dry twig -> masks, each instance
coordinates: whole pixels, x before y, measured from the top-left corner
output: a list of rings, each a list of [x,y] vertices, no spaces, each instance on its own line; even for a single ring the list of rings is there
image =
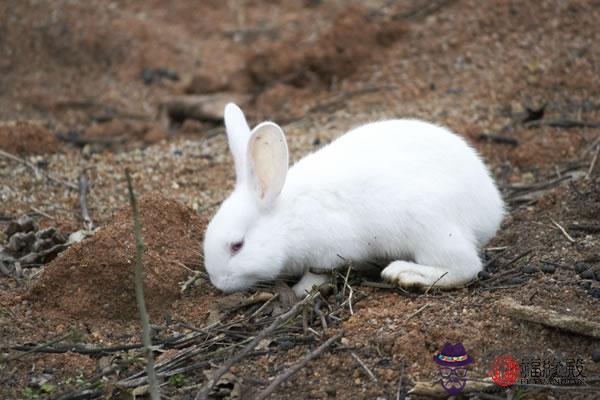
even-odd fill
[[[358,362],[362,369],[363,369],[373,382],[378,382],[377,378],[374,374],[363,361],[355,352],[350,352],[350,355]]]
[[[69,182],[55,176],[49,173],[47,173],[41,170],[36,166],[30,162],[26,160],[6,152],[0,149],[0,156],[22,164],[33,170],[37,174],[41,175],[54,182],[62,185],[70,189],[74,190],[78,190],[78,186],[75,185]]]
[[[403,322],[404,323],[408,322],[411,319],[419,314],[431,305],[428,303],[426,304],[425,304],[417,310],[411,314],[406,317]]]
[[[574,243],[576,242],[561,225],[553,219],[551,219],[552,223],[557,227],[566,238],[569,242]]]
[[[81,214],[84,224],[84,229],[88,231],[93,230],[93,223],[90,217],[87,205],[87,195],[89,188],[88,181],[86,176],[84,172],[79,175],[78,182],[79,186],[79,202],[80,206]]]
[[[405,391],[403,385],[405,362],[404,360],[401,361],[400,372],[400,376],[398,380],[398,386],[396,394],[396,400],[403,400],[405,397]]]
[[[555,311],[536,306],[525,306],[518,303],[513,298],[506,298],[499,302],[500,309],[510,316],[523,320],[540,324],[561,330],[592,337],[600,339],[600,323],[573,316],[560,314]]]
[[[39,352],[55,344],[63,341],[67,339],[73,335],[73,331],[69,331],[69,332],[54,339],[45,343],[38,345],[26,350],[22,353],[6,358],[6,361],[10,361],[18,359],[28,354]]]
[[[596,152],[595,152],[588,170],[586,174],[586,178],[589,178],[591,175],[594,169],[600,150],[600,146],[597,146],[596,148]]]
[[[131,207],[133,216],[136,247],[135,282],[135,286],[136,298],[143,330],[144,351],[146,358],[146,367],[147,371],[150,396],[152,400],[160,400],[160,396],[157,378],[155,373],[149,322],[149,318],[146,307],[144,298],[142,257],[144,246],[141,234],[141,230],[139,212],[130,174],[127,168],[125,172]]]
[[[314,294],[310,294],[302,300],[294,304],[290,310],[278,316],[271,324],[256,335],[256,337],[241,350],[225,361],[225,362],[213,375],[197,394],[195,400],[207,399],[211,390],[223,375],[228,372],[231,367],[249,354],[258,344],[262,340],[270,334],[284,322],[295,315],[298,310],[314,298]]]
[[[581,231],[589,233],[595,233],[600,232],[600,224],[596,223],[575,223],[570,225],[567,227],[571,230]]]
[[[291,377],[301,369],[309,362],[313,359],[317,357],[336,341],[340,339],[343,335],[343,332],[342,332],[330,338],[317,348],[303,358],[298,362],[287,369],[275,378],[273,382],[265,389],[258,394],[255,399],[258,400],[265,399],[273,393],[279,385],[280,385]]]
[[[446,271],[435,281],[432,284],[424,293],[424,295],[427,295],[428,293],[441,279],[449,273]]]
[[[432,398],[448,397],[448,394],[439,382],[417,381],[412,389],[408,390],[408,394]],[[469,379],[469,384],[465,386],[463,393],[477,392],[486,390],[497,387],[490,377],[482,380],[477,380]]]

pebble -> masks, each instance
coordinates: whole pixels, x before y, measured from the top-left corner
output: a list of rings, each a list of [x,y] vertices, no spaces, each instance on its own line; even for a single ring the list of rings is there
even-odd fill
[[[532,274],[538,272],[539,272],[539,268],[534,265],[529,264],[523,268],[523,272],[528,274]]]
[[[581,278],[586,279],[594,279],[594,271],[590,268],[585,271],[583,271],[580,275]]]
[[[578,282],[578,285],[585,289],[589,289],[591,287],[592,283],[590,280],[583,280]]]
[[[592,357],[591,355],[592,361],[597,363],[600,362],[600,349],[592,352]]]
[[[589,268],[589,264],[579,261],[581,262],[576,262],[574,268],[577,273],[580,274]]]
[[[10,238],[14,234],[20,232],[25,233],[36,230],[35,222],[28,216],[22,216],[18,220],[10,222],[5,232],[6,236]]]
[[[544,273],[548,273],[551,274],[555,272],[556,271],[556,267],[554,265],[548,264],[544,264],[542,268],[542,270]]]
[[[593,297],[599,299],[600,299],[600,288],[592,288],[588,290],[588,294]]]
[[[528,279],[527,277],[523,276],[517,276],[510,279],[509,279],[507,283],[510,285],[514,285],[523,283],[527,281]]]

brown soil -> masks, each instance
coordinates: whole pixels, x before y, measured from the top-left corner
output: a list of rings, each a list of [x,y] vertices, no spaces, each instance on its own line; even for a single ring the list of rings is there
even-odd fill
[[[354,125],[389,117],[416,117],[442,124],[465,136],[487,161],[510,207],[500,232],[483,252],[488,260],[507,248],[486,270],[490,277],[464,289],[416,295],[362,286],[356,277],[352,284],[368,296],[354,306],[354,315],[342,321],[329,320],[329,329],[313,326],[324,338],[344,330],[344,343],[311,364],[279,388],[273,398],[395,398],[403,365],[404,388],[436,374],[431,356],[445,341],[462,342],[475,360],[470,375],[483,377],[496,354],[584,359],[587,383],[597,385],[600,367],[591,354],[600,349],[597,340],[506,317],[498,302],[506,298],[599,322],[600,234],[572,229],[573,224],[597,224],[600,219],[598,129],[593,127],[553,128],[551,122],[571,120],[599,123],[600,8],[595,0],[521,2],[517,1],[395,1],[342,2],[298,1],[180,1],[57,2],[0,2],[0,120],[7,121],[0,125],[0,149],[31,161],[45,171],[75,184],[82,171],[90,181],[88,207],[99,232],[70,248],[49,264],[32,267],[24,280],[0,274],[0,333],[3,356],[20,357],[0,362],[0,398],[50,398],[76,389],[107,365],[130,362],[119,374],[109,375],[100,392],[108,398],[127,398],[113,383],[144,368],[135,351],[103,355],[23,353],[9,347],[31,343],[44,343],[73,330],[77,333],[65,342],[105,346],[140,343],[132,279],[134,243],[123,169],[132,169],[140,200],[145,242],[146,294],[155,335],[161,338],[193,333],[220,318],[228,321],[255,311],[260,305],[224,312],[221,304],[241,299],[221,294],[203,277],[182,295],[180,284],[202,267],[201,241],[206,222],[233,186],[234,173],[225,138],[213,121],[186,121],[170,132],[160,119],[159,106],[167,96],[229,92],[251,97],[245,109],[252,124],[266,117],[284,124],[293,161],[326,144]],[[48,180],[25,165],[0,157],[0,224],[28,213],[43,227],[56,226],[69,233],[82,227],[77,191]],[[316,345],[297,344],[244,360],[232,370],[233,378],[249,395]],[[169,381],[162,389],[171,398],[192,398],[208,369],[183,373],[183,388]],[[518,389],[517,398],[596,398],[594,392]],[[482,132],[516,139],[517,145],[481,139]],[[528,111],[546,105],[542,119],[523,124]],[[379,379],[373,383],[349,352],[354,351]],[[44,375],[54,387],[52,394],[44,393],[37,383]],[[565,180],[527,194],[523,189],[540,187],[561,177]],[[550,265],[556,268],[530,273],[524,269]],[[587,279],[574,267],[589,266]]]
[[[59,148],[58,140],[55,137],[49,130],[40,124],[28,121],[13,121],[0,124],[0,149],[13,154],[21,156],[26,155],[38,155],[56,152]]]
[[[135,293],[131,290],[134,286],[135,244],[131,209],[126,209],[115,215],[112,221],[102,228],[91,238],[72,246],[47,266],[42,276],[32,288],[28,298],[34,305],[43,307],[44,311],[82,320],[91,319],[96,321],[104,319],[131,320],[137,316]],[[197,263],[200,251],[199,244],[206,222],[191,210],[178,202],[165,198],[159,194],[148,194],[139,199],[139,206],[143,238],[146,244],[142,260],[145,273],[145,298],[150,315],[159,318],[181,294],[178,284],[186,279],[185,266]]]

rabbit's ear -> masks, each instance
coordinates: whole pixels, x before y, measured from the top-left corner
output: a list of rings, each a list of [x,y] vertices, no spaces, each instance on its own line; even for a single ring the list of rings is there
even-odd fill
[[[229,103],[225,106],[224,113],[224,119],[229,146],[231,152],[234,160],[236,176],[236,184],[240,184],[246,180],[246,159],[248,143],[250,136],[250,129],[242,111],[235,103]]]
[[[263,122],[252,131],[248,148],[249,183],[259,202],[263,207],[268,207],[271,203],[280,193],[284,185],[288,169],[288,149],[286,139],[282,130],[277,124],[270,122]]]

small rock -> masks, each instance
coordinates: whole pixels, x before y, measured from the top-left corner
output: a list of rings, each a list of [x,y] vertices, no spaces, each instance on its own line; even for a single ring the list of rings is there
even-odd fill
[[[576,272],[576,273],[580,274],[586,270],[590,267],[589,264],[579,261],[581,262],[576,262],[574,268]]]
[[[578,282],[578,285],[587,290],[587,289],[591,288],[592,282],[589,280],[583,280]]]
[[[82,230],[80,230],[75,232],[71,233],[68,239],[67,244],[71,244],[78,243],[84,240],[89,234]]]
[[[52,227],[41,230],[39,230],[36,234],[37,238],[42,239],[48,239],[52,238],[55,234],[56,233],[56,229]]]
[[[551,274],[555,272],[556,271],[556,267],[553,265],[549,264],[545,264],[542,266],[542,270],[544,273],[548,273]]]
[[[25,233],[36,230],[35,222],[28,216],[24,216],[15,221],[11,221],[8,226],[5,232],[7,237],[9,238],[16,233],[21,233],[19,232]]]
[[[149,68],[144,68],[141,74],[141,78],[144,84],[148,85],[161,80],[162,79],[168,79],[173,81],[177,81],[180,79],[178,73],[171,69],[163,67],[153,69]]]
[[[156,72],[160,78],[163,78],[168,79],[174,81],[179,81],[180,79],[179,74],[174,70],[169,68],[163,67],[159,67],[161,68],[156,69]]]
[[[588,294],[593,297],[599,299],[600,299],[600,288],[592,288],[588,290]]]
[[[11,255],[4,251],[4,248],[0,246],[0,262],[2,262],[4,261],[8,263],[14,261],[14,257],[11,256]]]
[[[600,349],[592,352],[592,357],[591,355],[592,361],[597,363],[600,362]]]
[[[490,273],[484,270],[483,270],[478,273],[478,278],[481,280],[486,280],[490,278]]]
[[[42,374],[40,375],[31,377],[30,386],[35,387],[41,387],[48,382],[51,377],[50,375],[46,374]]]
[[[537,266],[529,264],[523,268],[523,272],[527,274],[533,274],[537,272],[539,272],[539,268]]]
[[[581,273],[580,276],[581,278],[586,279],[593,279],[596,277],[592,268],[589,268]]]
[[[520,284],[526,282],[528,278],[524,276],[517,276],[510,279],[509,279],[507,283],[510,285],[515,285]]]
[[[598,281],[600,281],[600,269],[599,269],[595,271],[595,279]]]
[[[45,250],[50,248],[55,245],[54,244],[54,240],[51,238],[48,239],[36,240],[31,249],[32,252],[37,252]]]
[[[20,252],[28,250],[32,246],[35,241],[35,233],[32,231],[26,232],[28,233],[20,232],[15,233],[10,237],[8,245],[6,248],[9,252],[15,255],[19,254]]]

